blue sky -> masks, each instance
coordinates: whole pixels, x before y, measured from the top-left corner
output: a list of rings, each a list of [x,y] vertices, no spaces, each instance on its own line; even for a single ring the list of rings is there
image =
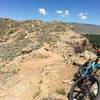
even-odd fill
[[[0,17],[5,17],[14,19],[19,20],[36,19],[41,19],[46,21],[57,20],[61,20],[67,22],[78,22],[83,23],[96,24],[100,25],[100,0],[0,0]]]

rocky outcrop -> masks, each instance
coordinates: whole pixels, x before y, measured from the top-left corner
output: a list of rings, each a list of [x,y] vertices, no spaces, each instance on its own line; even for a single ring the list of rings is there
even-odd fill
[[[1,24],[6,24],[4,29],[0,29],[0,34],[2,37],[6,37],[7,41],[0,41],[0,100],[66,100],[67,98],[66,96],[70,88],[70,85],[66,82],[64,82],[64,80],[68,80],[70,81],[72,79],[73,75],[77,70],[77,66],[73,64],[74,62],[83,63],[87,60],[89,56],[93,55],[94,54],[89,54],[89,48],[90,44],[89,44],[88,40],[79,33],[74,32],[74,27],[72,26],[66,25],[65,23],[55,22],[48,23],[44,23],[40,21],[26,21],[22,22],[12,21],[7,20],[7,23],[6,20]],[[6,34],[1,34],[4,32]]]

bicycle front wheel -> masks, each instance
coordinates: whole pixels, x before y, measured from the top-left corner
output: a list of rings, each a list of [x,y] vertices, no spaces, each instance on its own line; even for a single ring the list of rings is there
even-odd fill
[[[80,77],[75,83],[72,87],[69,93],[69,100],[100,100],[100,82],[96,77],[92,76],[91,76],[87,78],[87,76],[83,77]]]

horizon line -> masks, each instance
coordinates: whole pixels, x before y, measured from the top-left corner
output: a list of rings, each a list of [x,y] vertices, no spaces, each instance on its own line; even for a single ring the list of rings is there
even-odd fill
[[[70,21],[66,21],[58,19],[58,20],[53,19],[55,20],[49,20],[47,21],[43,19],[35,18],[37,19],[32,18],[20,19],[14,18],[4,17],[0,17],[0,19],[8,19],[9,20],[21,22],[26,21],[34,21],[35,20],[45,22],[55,22],[53,21],[57,22],[70,23],[82,24],[93,25],[100,26],[100,24],[88,23],[84,22],[86,23],[82,22]]]

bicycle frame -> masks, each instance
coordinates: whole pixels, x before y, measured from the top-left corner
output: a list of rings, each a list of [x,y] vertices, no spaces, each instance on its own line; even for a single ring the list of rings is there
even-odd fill
[[[93,69],[100,69],[100,64],[95,64],[93,67]]]
[[[97,54],[97,58],[94,60],[89,59],[80,69],[80,72],[78,69],[78,72],[75,76],[73,80],[74,80],[75,83],[73,85],[68,95],[69,100],[74,100],[75,98],[75,100],[79,99],[81,100],[83,98],[85,100],[85,99],[87,100],[87,98],[90,100],[95,100],[93,99],[99,100],[100,98],[100,90],[99,92],[100,88],[100,80],[98,78],[98,71],[100,68],[100,63],[98,64],[100,57],[100,51],[99,54],[98,52],[99,56]],[[93,85],[93,89],[92,87]]]
[[[95,62],[91,63],[91,61],[87,68],[85,68],[82,70],[81,71],[81,76],[88,76],[92,74],[92,72],[94,72],[96,70],[100,69],[100,64],[95,64]]]

